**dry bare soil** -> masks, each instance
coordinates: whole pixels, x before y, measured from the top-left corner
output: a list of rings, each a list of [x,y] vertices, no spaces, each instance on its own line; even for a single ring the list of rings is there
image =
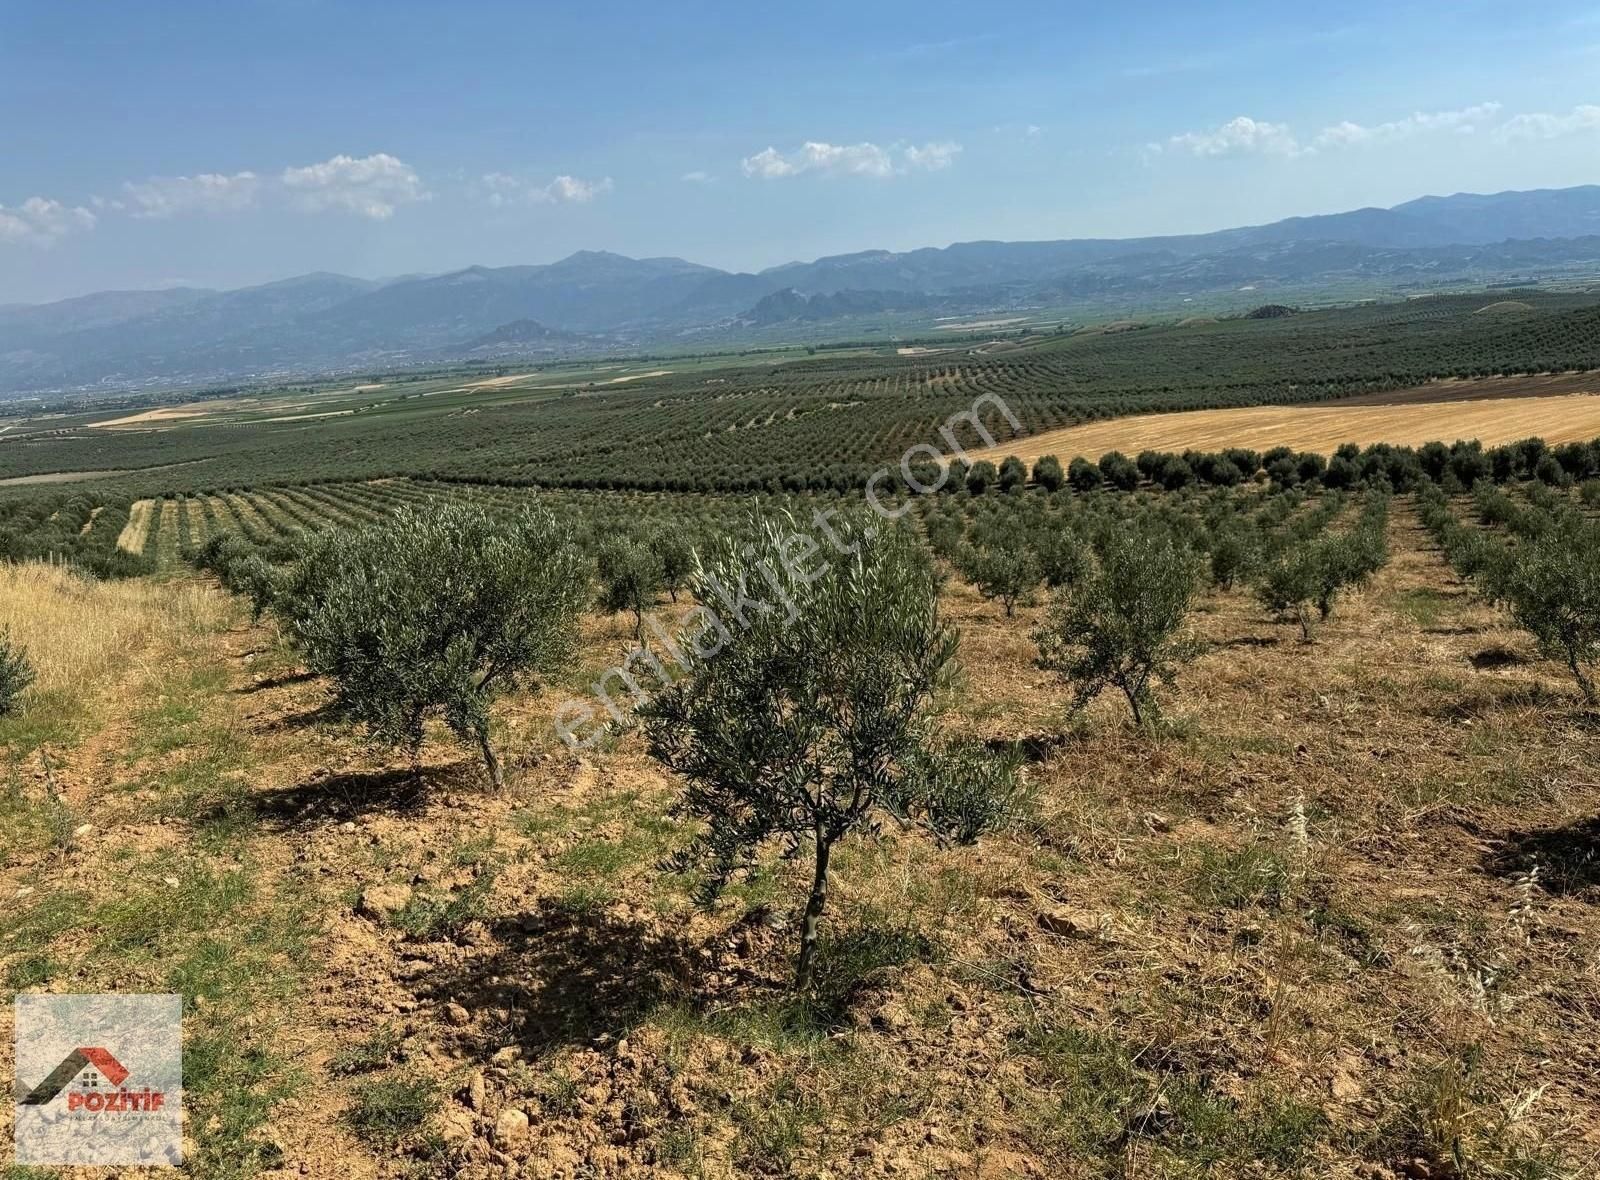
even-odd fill
[[[0,729],[19,757],[4,799],[1,947],[9,990],[179,989],[185,993],[193,1172],[346,1178],[382,1176],[1585,1176],[1600,1162],[1599,726],[1555,667],[1454,577],[1398,502],[1391,565],[1305,645],[1241,591],[1209,593],[1194,621],[1212,648],[1169,692],[1163,726],[1134,732],[1111,700],[1069,723],[1064,691],[1032,665],[1031,607],[1014,620],[955,584],[946,605],[963,629],[964,683],[950,723],[993,740],[1025,742],[1030,801],[1010,828],[972,848],[945,849],[891,828],[840,853],[819,995],[802,1001],[786,993],[802,865],[775,864],[706,913],[658,863],[686,834],[665,812],[676,790],[633,739],[580,755],[546,737],[561,688],[512,704],[498,720],[517,761],[507,794],[486,793],[475,767],[447,745],[429,743],[419,768],[385,758],[327,719],[325,686],[301,676],[269,628],[253,627],[215,590],[183,581],[156,588],[189,604],[171,621],[130,600],[114,664],[80,658],[83,698]],[[596,618],[586,628],[587,675],[624,649],[626,625]]]

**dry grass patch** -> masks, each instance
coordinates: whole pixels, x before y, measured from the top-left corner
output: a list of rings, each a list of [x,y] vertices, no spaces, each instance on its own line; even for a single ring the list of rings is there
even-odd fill
[[[0,564],[0,628],[25,649],[38,677],[25,700],[39,710],[64,712],[120,679],[130,666],[154,676],[162,650],[177,647],[218,627],[228,606],[218,592],[196,584],[158,584],[143,580],[111,582],[91,580],[60,566],[41,563]]]
[[[119,536],[117,545],[120,550],[137,555],[143,552],[148,533],[156,514],[156,501],[147,499],[134,502],[130,507],[128,520]]]

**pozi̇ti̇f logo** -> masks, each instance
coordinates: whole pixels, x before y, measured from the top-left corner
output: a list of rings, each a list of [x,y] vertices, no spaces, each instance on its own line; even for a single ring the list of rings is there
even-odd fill
[[[174,995],[110,995],[23,995],[16,998],[16,1159],[19,1164],[116,1164],[175,1165],[181,1162],[181,999]]]

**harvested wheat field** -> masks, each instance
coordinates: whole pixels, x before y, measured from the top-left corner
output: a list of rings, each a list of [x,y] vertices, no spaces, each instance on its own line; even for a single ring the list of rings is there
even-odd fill
[[[1487,447],[1537,435],[1552,444],[1600,438],[1600,394],[1574,393],[1551,396],[1499,396],[1470,400],[1460,397],[1459,386],[1439,390],[1440,400],[1416,400],[1432,389],[1339,403],[1191,411],[1121,417],[1038,434],[975,453],[975,458],[997,461],[1014,454],[1031,465],[1040,456],[1053,454],[1064,461],[1080,455],[1093,459],[1113,450],[1132,455],[1142,451],[1218,450],[1232,446],[1262,450],[1281,445],[1327,455],[1346,442],[1365,446],[1381,442],[1414,446],[1437,440],[1478,439]]]

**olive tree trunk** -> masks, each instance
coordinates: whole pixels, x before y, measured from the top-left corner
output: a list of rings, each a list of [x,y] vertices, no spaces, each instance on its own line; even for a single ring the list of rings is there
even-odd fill
[[[795,984],[796,990],[803,991],[811,987],[820,919],[825,907],[832,839],[819,830],[816,835],[814,876],[811,890],[804,914],[801,944]]]
[[[478,730],[477,738],[479,749],[492,786],[496,792],[503,791],[505,786],[503,771],[500,761],[491,743],[487,727]]]

